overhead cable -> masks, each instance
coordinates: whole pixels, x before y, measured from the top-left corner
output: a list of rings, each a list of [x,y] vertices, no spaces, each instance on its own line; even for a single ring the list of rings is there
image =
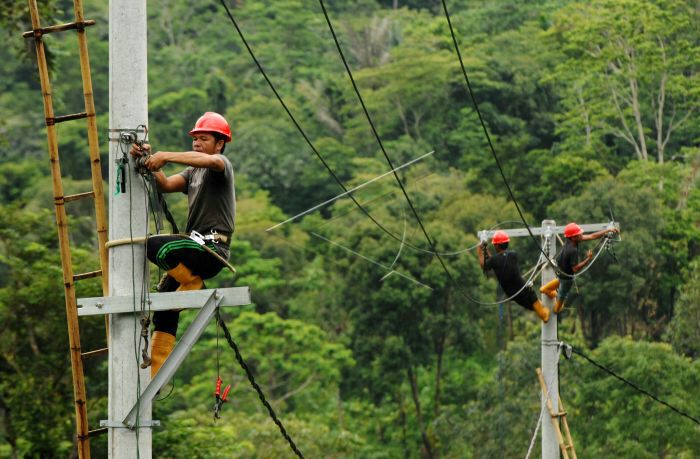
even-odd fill
[[[640,387],[634,383],[628,380],[601,364],[597,362],[576,348],[572,347],[572,352],[580,356],[596,367],[605,372],[655,401],[660,404],[665,406],[680,415],[691,420],[700,426],[700,420],[679,409],[665,401],[660,399],[655,395]]]
[[[238,24],[224,0],[220,0],[232,24],[236,30],[240,38],[254,62],[270,88],[296,128],[313,152],[322,163],[329,173],[344,191],[348,192],[347,188],[313,144],[308,136],[296,119],[273,84],[248,43]],[[352,194],[348,194],[350,198],[354,203],[378,228],[398,242],[402,242],[400,237],[387,229],[368,212],[355,198]],[[407,246],[415,250],[425,250],[408,243],[403,243]]]
[[[323,0],[318,0],[339,54],[365,115],[377,142],[388,164],[393,171],[395,168],[383,144],[356,83],[344,53],[341,47]],[[434,255],[438,260],[442,268],[452,283],[463,295],[468,300],[472,302],[478,303],[478,301],[469,295],[459,286],[436,249],[434,242],[430,237],[397,172],[394,171],[394,176],[412,212]]]

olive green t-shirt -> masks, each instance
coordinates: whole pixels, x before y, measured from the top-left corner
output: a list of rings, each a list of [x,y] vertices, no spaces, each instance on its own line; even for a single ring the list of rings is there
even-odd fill
[[[221,155],[225,165],[224,170],[219,172],[212,169],[189,167],[180,173],[184,178],[186,185],[184,192],[188,197],[188,217],[186,229],[187,234],[194,230],[202,234],[207,234],[214,231],[228,235],[234,233],[236,208],[235,201],[234,174],[233,168],[227,156]]]

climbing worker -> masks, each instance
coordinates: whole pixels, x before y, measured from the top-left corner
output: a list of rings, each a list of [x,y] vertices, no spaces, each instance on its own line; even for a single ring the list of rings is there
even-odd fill
[[[186,232],[190,237],[183,235],[156,235],[147,239],[147,258],[165,271],[167,275],[157,289],[163,292],[203,289],[203,280],[215,276],[224,266],[222,261],[229,258],[229,246],[235,223],[235,204],[234,171],[229,159],[223,155],[226,143],[231,142],[231,129],[224,117],[218,113],[206,112],[197,121],[189,134],[192,138],[192,151],[180,152],[160,151],[150,154],[151,147],[147,144],[133,144],[130,154],[137,158],[145,155],[144,165],[153,175],[158,190],[165,193],[182,192],[188,196],[188,215]],[[179,318],[179,310],[156,311],[153,316],[154,330],[151,343],[151,377],[154,377],[174,347]],[[168,163],[190,166],[176,174],[167,177],[160,169]],[[219,255],[221,259],[214,255],[212,251]]]
[[[534,311],[545,324],[549,319],[550,311],[542,305],[531,286],[525,284],[519,270],[517,254],[507,249],[510,239],[506,232],[500,230],[495,232],[491,241],[497,253],[492,257],[485,242],[478,246],[479,263],[483,270],[493,270],[502,289],[514,301],[526,309]]]
[[[609,233],[617,233],[620,231],[616,228],[605,229],[597,232],[585,235],[581,227],[573,221],[565,226],[564,230],[564,234],[567,240],[561,252],[557,258],[558,273],[556,277],[545,285],[540,288],[540,292],[552,298],[556,298],[556,302],[553,310],[557,314],[564,308],[565,302],[569,294],[575,278],[575,274],[589,264],[593,256],[592,250],[588,250],[586,258],[579,262],[579,242],[599,239]]]

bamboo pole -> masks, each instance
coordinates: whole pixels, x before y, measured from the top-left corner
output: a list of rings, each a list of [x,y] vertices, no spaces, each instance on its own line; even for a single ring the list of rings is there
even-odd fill
[[[569,449],[573,459],[577,459],[577,456],[575,450],[572,436],[569,427],[567,417],[566,415],[562,415],[562,424],[564,427],[564,432],[566,436],[566,441],[567,443],[566,448],[568,451]],[[560,397],[558,406],[560,410],[565,413],[565,409]]]
[[[569,459],[566,446],[559,426],[558,419],[561,413],[556,413],[550,398],[547,392],[547,387],[541,369],[537,367],[536,371],[540,384],[543,396],[546,397],[546,405],[549,412],[556,436],[559,445],[564,459]]]
[[[73,271],[70,250],[62,180],[59,159],[56,127],[51,121],[54,117],[51,86],[43,41],[41,37],[35,37],[35,44],[40,78],[43,96],[50,162],[52,176],[55,210],[65,293],[65,301],[72,374],[74,385],[74,400],[76,416],[77,448],[80,459],[86,459],[90,457],[84,378],[78,321],[76,296],[73,278]],[[40,29],[39,15],[36,0],[28,0],[30,10],[33,29]]]
[[[77,32],[82,80],[87,124],[89,151],[91,166],[92,186],[94,193],[94,201],[100,265],[102,272],[102,289],[105,296],[109,295],[108,253],[105,245],[108,239],[102,175],[100,159],[100,154],[92,85],[87,38],[84,28],[78,28]],[[85,22],[83,10],[82,0],[74,0],[75,22]],[[108,339],[109,316],[105,315],[106,338]]]

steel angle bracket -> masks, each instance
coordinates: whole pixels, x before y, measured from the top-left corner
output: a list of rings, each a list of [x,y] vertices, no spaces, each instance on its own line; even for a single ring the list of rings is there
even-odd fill
[[[152,293],[146,301],[147,305],[145,309],[152,311],[179,309],[189,309],[200,308],[206,299],[215,292],[222,297],[221,306],[237,306],[250,304],[250,288],[246,286],[215,289]],[[140,312],[140,308],[134,311],[133,295],[82,298],[78,299],[78,315],[81,316]]]
[[[127,428],[134,429],[136,426],[136,421],[137,417],[143,415],[142,411],[151,406],[151,403],[160,389],[169,381],[179,367],[214,315],[224,296],[216,290],[213,290],[191,325],[190,325],[181,338],[154,378],[145,389],[137,402],[122,422]]]

